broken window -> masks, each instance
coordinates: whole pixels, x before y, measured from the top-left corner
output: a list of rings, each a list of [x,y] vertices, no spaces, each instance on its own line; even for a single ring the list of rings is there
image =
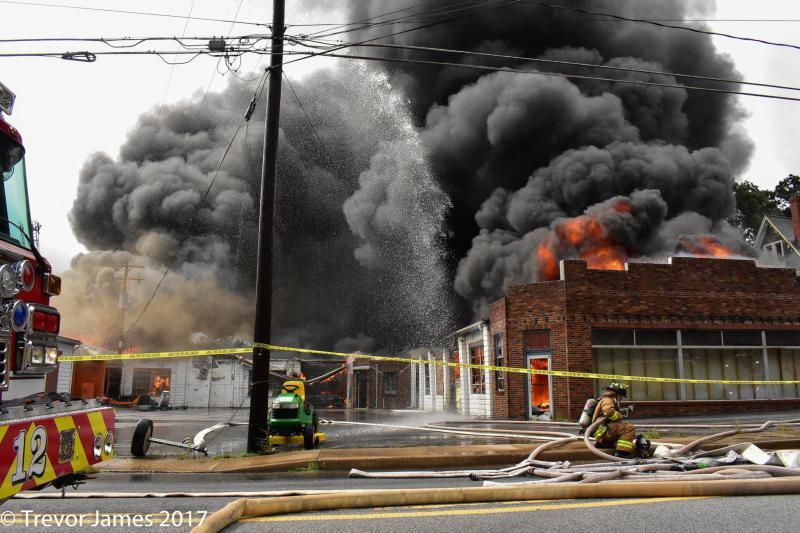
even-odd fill
[[[170,391],[171,369],[165,368],[134,368],[133,372],[132,395],[146,395],[155,396],[161,394],[162,391]]]
[[[477,367],[471,367],[472,389],[472,394],[483,394],[486,392],[485,383],[485,374],[483,366],[484,364],[484,351],[483,346],[475,346],[469,348],[471,365],[480,365]]]

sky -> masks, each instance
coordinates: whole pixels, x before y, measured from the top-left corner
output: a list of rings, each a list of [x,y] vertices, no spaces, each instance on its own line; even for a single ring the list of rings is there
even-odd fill
[[[198,91],[221,89],[231,75],[217,65],[216,58],[200,57],[188,64],[171,67],[155,56],[101,56],[93,63],[35,58],[0,58],[0,80],[18,95],[10,122],[19,129],[25,142],[32,218],[42,224],[40,247],[57,272],[68,268],[70,259],[84,248],[73,236],[67,217],[75,196],[80,168],[89,155],[100,150],[115,157],[128,132],[142,112],[189,97]],[[85,11],[0,2],[3,38],[244,35],[266,31],[256,26],[201,21]],[[800,103],[740,96],[740,101],[749,116],[742,124],[757,147],[748,170],[739,177],[769,188],[790,173],[800,173],[800,152],[795,148],[800,134]],[[798,19],[792,22],[711,22],[713,30],[800,45],[800,3],[795,0],[718,0],[714,19]],[[261,22],[271,22],[271,3],[267,0],[48,0],[50,4],[131,10]],[[714,42],[721,51],[730,55],[746,80],[800,87],[800,50],[715,37]],[[287,25],[344,21],[345,15],[335,10],[301,11],[297,0],[288,0]],[[86,45],[73,43],[50,45],[0,43],[2,52],[87,49]],[[286,68],[289,77],[300,77],[335,60],[311,59]],[[240,72],[245,73],[268,60],[245,56]],[[713,7],[713,1],[687,0],[704,11]],[[164,49],[163,45],[151,44],[149,49]]]

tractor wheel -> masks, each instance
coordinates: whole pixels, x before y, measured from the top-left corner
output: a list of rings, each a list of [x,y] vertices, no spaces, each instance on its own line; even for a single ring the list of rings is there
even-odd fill
[[[148,419],[140,419],[137,424],[132,437],[131,446],[131,452],[134,457],[145,457],[150,445],[150,441],[153,431],[153,422]]]
[[[312,423],[314,431],[316,434],[319,430],[319,421],[317,413],[315,411],[312,418]]]
[[[303,431],[302,431],[304,443],[304,449],[311,450],[315,448],[315,442],[314,429],[313,425],[308,425],[303,427]]]

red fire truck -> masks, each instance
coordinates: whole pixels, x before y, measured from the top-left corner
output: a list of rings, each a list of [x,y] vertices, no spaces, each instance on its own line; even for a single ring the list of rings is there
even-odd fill
[[[23,144],[19,132],[5,120],[2,113],[11,114],[15,96],[0,82],[0,171],[3,175],[0,190],[0,392],[0,493],[0,502],[23,490],[39,488],[52,484],[59,488],[78,484],[83,477],[81,473],[91,465],[112,458],[115,420],[114,410],[89,401],[44,392],[20,398],[13,389],[36,378],[40,379],[57,368],[59,352],[57,340],[60,327],[60,313],[49,304],[50,297],[60,294],[62,280],[51,272],[51,267],[36,248],[31,229]]]

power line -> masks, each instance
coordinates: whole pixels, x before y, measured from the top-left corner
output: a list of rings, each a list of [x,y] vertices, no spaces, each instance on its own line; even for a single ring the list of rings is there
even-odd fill
[[[584,75],[544,72],[533,70],[511,68],[448,62],[365,56],[349,54],[327,54],[328,57],[388,62],[408,64],[416,64],[440,66],[498,72],[505,72],[534,75],[561,77],[569,79],[581,79],[647,86],[651,86],[726,94],[758,97],[781,100],[800,102],[800,98],[776,95],[695,86],[655,82],[648,82],[636,80],[627,80]]]
[[[336,27],[321,30],[307,35],[309,36],[315,36],[326,31],[332,31],[337,29],[341,29],[358,24],[362,24],[387,16],[411,10],[423,6],[430,5],[430,1],[417,4],[393,11],[388,12],[364,19],[347,23],[337,24],[317,24],[326,26],[331,25]]]
[[[356,48],[369,47],[427,51],[454,54],[472,55],[484,57],[518,60],[547,64],[590,68],[603,70],[649,74],[654,75],[669,76],[724,83],[747,85],[785,90],[800,91],[800,87],[788,86],[759,82],[720,78],[698,75],[624,67],[586,63],[530,57],[498,54],[452,49],[407,45],[401,45],[385,43],[368,43],[351,47]]]
[[[152,41],[173,41],[178,43],[185,48],[191,46],[207,48],[210,40],[220,38],[217,36],[200,36],[182,37],[172,36],[120,37],[38,37],[22,38],[0,39],[0,43],[8,44],[13,43],[36,43],[59,42],[93,42],[105,44],[114,47],[134,47],[145,42]],[[251,39],[257,42],[271,38],[271,34],[246,34],[248,35],[234,36],[232,39],[242,43]],[[203,41],[203,44],[191,45],[186,44],[185,41]],[[113,43],[133,43],[122,45]],[[231,39],[229,35],[226,39]]]
[[[682,26],[667,24],[653,20],[631,18],[609,13],[592,11],[576,7],[552,4],[535,0],[525,0],[529,3],[556,10],[563,10],[572,11],[584,14],[602,16],[608,17],[622,21],[648,24],[660,27],[685,31],[701,34],[710,35],[751,42],[768,45],[795,49],[800,50],[800,45],[791,44],[769,41],[761,39],[699,29],[686,26]]]
[[[473,7],[485,7],[485,9],[461,14],[457,16],[452,17],[432,22],[422,25],[373,38],[363,40],[355,43],[343,44],[325,51],[310,54],[304,57],[285,62],[283,66],[314,57],[330,54],[331,52],[371,42],[390,37],[424,29],[474,15],[491,11],[503,7],[508,7],[519,3],[523,0],[511,0],[509,1],[491,1]]]
[[[177,59],[176,55],[170,65],[168,78],[165,87],[157,117],[158,120],[162,112],[171,84]],[[186,17],[181,38],[185,36],[190,20],[191,15],[195,6],[196,0],[192,0],[188,13]]]
[[[216,52],[208,50],[186,51],[162,50],[146,50],[104,51],[100,52],[80,51],[52,52],[34,52],[0,53],[0,58],[43,58],[69,60],[81,62],[95,62],[98,56],[134,56],[155,55],[168,64],[173,64],[164,56],[189,56],[188,60],[174,63],[178,65],[188,64],[199,56],[222,57],[238,57],[246,53],[266,54],[271,52],[269,48],[258,48],[260,49],[230,50],[223,52]],[[301,55],[305,57],[309,56],[309,52],[297,51],[285,51],[282,55]]]
[[[464,0],[439,8],[438,13],[435,9],[432,13],[424,14],[416,13],[399,17],[392,19],[364,24],[359,27],[334,31],[336,28],[325,30],[311,35],[322,38],[361,30],[369,28],[373,28],[406,21],[410,17],[420,17],[424,19],[431,19],[430,18],[471,9],[484,5],[484,2],[475,3],[475,0]],[[415,8],[426,4],[419,4],[405,9],[407,10]],[[382,15],[374,18],[379,18],[386,15]],[[416,23],[424,23],[424,20]],[[472,4],[465,7],[465,4]],[[398,10],[398,12],[406,10]]]
[[[291,41],[310,48],[320,48],[306,43],[317,43],[329,47],[319,52],[286,51],[282,54],[304,56],[285,64],[329,53],[346,48],[372,47],[427,51],[441,53],[458,54],[525,61],[556,65],[624,72],[629,72],[732,84],[738,84],[782,90],[800,91],[800,87],[781,85],[771,83],[721,78],[690,74],[624,67],[520,56],[487,53],[463,50],[384,43],[371,43],[367,41],[344,45],[333,45],[319,41],[293,38]],[[182,55],[191,56],[188,60],[174,63],[179,65],[188,63],[201,55],[208,55],[214,57],[239,57],[246,53],[256,53],[260,56],[269,53],[269,49],[248,48],[243,50],[231,49],[225,52],[213,52],[209,50],[187,51],[157,51],[153,50],[98,52],[46,52],[24,53],[0,53],[0,58],[38,57],[64,59],[88,62],[94,62],[97,55],[156,55],[169,64],[164,55]],[[533,73],[563,76],[578,79],[590,79],[622,83],[644,83],[631,80],[585,76],[547,71],[529,71]],[[474,66],[444,62],[409,60],[408,63],[454,66],[469,68]],[[651,83],[655,85],[673,88],[684,88],[690,90],[713,90],[709,88],[675,84]],[[734,94],[775,98],[779,98],[775,95],[735,91],[729,91]],[[367,60],[380,60],[384,58],[357,56]],[[247,79],[237,76],[241,81],[252,82],[256,76]],[[495,67],[498,71],[510,69],[504,67]]]
[[[43,7],[69,9],[96,12],[101,12],[132,15],[137,15],[170,18],[186,19],[185,15],[151,12],[123,10],[104,8],[97,8],[82,6],[36,2],[32,2],[13,0],[0,0],[0,3],[36,7]],[[226,19],[203,17],[190,17],[190,20],[200,21],[219,22],[267,27],[268,24],[253,22],[241,21],[237,21]]]

